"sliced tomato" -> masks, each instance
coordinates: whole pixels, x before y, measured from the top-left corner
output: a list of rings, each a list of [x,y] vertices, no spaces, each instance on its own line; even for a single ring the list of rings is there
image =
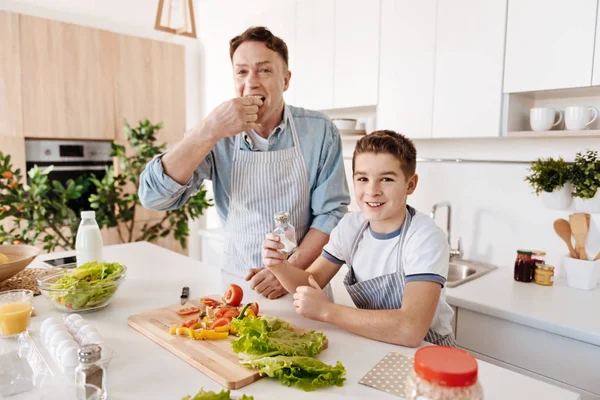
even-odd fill
[[[212,323],[208,328],[210,330],[214,329],[216,327],[228,325],[231,323],[231,320],[232,319],[223,317],[224,318],[219,318]]]
[[[197,307],[193,306],[187,306],[189,307],[185,307],[181,308],[175,312],[179,315],[188,315],[201,312],[199,311],[201,310]]]
[[[227,304],[233,306],[238,306],[241,302],[243,298],[243,289],[239,286],[231,283],[223,297],[223,301]]]
[[[204,304],[209,307],[217,307],[222,305],[222,303],[218,301],[211,298],[206,297],[199,300]]]
[[[239,314],[237,310],[235,309],[229,309],[223,313],[222,317],[231,319],[237,317]]]
[[[184,327],[188,328],[198,322],[199,318],[196,318],[189,320],[182,323],[181,326]]]
[[[248,308],[248,309],[252,310],[255,316],[258,316],[259,308],[259,306],[257,302],[254,302],[253,304],[252,302]]]

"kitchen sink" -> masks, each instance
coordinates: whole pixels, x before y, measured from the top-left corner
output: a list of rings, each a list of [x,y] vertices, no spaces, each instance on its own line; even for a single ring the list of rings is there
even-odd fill
[[[497,268],[496,266],[486,263],[472,260],[460,259],[450,260],[449,266],[448,277],[446,282],[446,286],[452,288],[482,276]]]

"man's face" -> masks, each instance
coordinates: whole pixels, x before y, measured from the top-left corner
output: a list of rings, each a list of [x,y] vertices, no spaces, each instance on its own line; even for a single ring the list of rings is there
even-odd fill
[[[355,197],[361,210],[376,231],[383,233],[387,230],[393,231],[403,222],[404,210],[406,206],[407,196],[415,191],[418,178],[416,174],[407,179],[401,168],[398,159],[388,153],[362,153],[355,158],[355,170],[353,178]]]
[[[241,97],[254,95],[262,98],[263,104],[259,109],[257,123],[263,123],[275,118],[279,118],[283,108],[283,92],[287,90],[291,74],[288,70],[282,57],[276,52],[267,48],[263,42],[248,41],[243,43],[236,49],[232,60],[236,95]]]

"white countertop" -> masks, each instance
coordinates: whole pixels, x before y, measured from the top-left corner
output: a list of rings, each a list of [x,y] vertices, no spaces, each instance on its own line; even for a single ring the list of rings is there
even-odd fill
[[[93,321],[106,342],[114,347],[118,355],[110,365],[107,376],[109,399],[179,399],[187,394],[196,394],[202,386],[207,390],[220,391],[222,387],[199,371],[128,326],[127,318],[132,315],[177,303],[183,285],[189,286],[192,298],[223,292],[230,283],[239,283],[245,290],[245,301],[259,301],[262,312],[277,316],[299,326],[323,331],[329,339],[329,347],[317,358],[331,365],[340,360],[347,370],[347,380],[344,386],[324,389],[308,393],[284,386],[274,379],[265,378],[231,394],[253,394],[257,400],[279,398],[293,399],[308,398],[340,399],[345,398],[397,398],[383,392],[358,384],[359,380],[387,354],[394,351],[413,356],[415,350],[371,340],[346,332],[333,326],[308,320],[296,315],[289,295],[277,300],[268,300],[260,297],[250,290],[245,282],[215,268],[148,243],[141,243],[105,247],[105,259],[120,262],[128,267],[127,277],[117,292],[111,304],[103,310],[85,315],[86,319]],[[535,398],[552,399],[578,399],[580,395],[478,360],[480,380],[486,400],[527,399]],[[44,297],[38,296],[33,300],[38,316],[32,319],[32,330],[38,330],[43,319],[55,315],[61,315]],[[472,290],[466,285],[452,294],[454,298],[470,298],[465,294]],[[31,267],[40,267],[39,259],[50,257],[45,254],[33,262]]]
[[[600,305],[600,288],[590,291],[586,291],[568,287],[564,278],[557,278],[553,286],[548,287],[535,284],[514,281],[511,268],[500,268],[474,280],[453,288],[446,288],[447,301],[452,305],[507,320],[560,335],[600,346],[600,316],[598,312]]]

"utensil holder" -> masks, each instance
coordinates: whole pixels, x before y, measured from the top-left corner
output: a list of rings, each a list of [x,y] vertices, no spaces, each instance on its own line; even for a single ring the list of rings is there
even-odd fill
[[[588,261],[576,259],[566,256],[563,259],[563,266],[566,273],[567,286],[583,290],[592,290],[596,288],[600,277],[600,260],[594,261]]]

